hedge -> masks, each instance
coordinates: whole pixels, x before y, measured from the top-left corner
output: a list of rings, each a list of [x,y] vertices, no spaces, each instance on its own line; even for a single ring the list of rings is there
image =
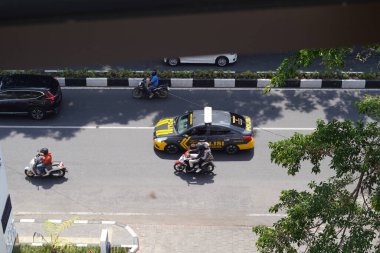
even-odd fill
[[[28,70],[10,71],[0,70],[0,75],[4,75],[12,73],[41,74],[47,74],[56,77],[87,78],[103,77],[106,78],[142,78],[150,75],[151,70],[141,71],[121,70],[117,71],[113,70],[109,71],[72,70],[67,70],[65,70],[54,72],[47,72],[39,70]],[[158,71],[159,78],[187,78],[208,79],[212,78],[233,79],[271,79],[275,74],[275,72],[255,72],[249,71],[239,72],[219,71],[205,70],[207,71],[196,70],[194,71]],[[369,80],[380,79],[380,72],[350,72],[332,71],[310,72],[306,72],[298,71],[293,79],[364,79]]]

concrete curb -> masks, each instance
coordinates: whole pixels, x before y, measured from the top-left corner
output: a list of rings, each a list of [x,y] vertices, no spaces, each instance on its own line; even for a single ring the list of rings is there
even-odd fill
[[[77,220],[73,222],[76,224],[86,225],[89,224],[101,224],[114,225],[124,229],[129,233],[132,239],[132,244],[112,244],[112,246],[115,246],[129,249],[129,252],[134,253],[138,251],[139,247],[139,240],[138,236],[134,231],[129,225],[122,224],[115,221],[105,220]],[[24,219],[15,220],[16,223],[43,223],[46,221],[42,219],[28,219],[22,218]],[[97,245],[97,244],[85,242],[82,242],[78,243],[73,243],[74,246],[79,247],[84,247]],[[63,222],[63,220],[59,219],[48,219],[50,222],[58,224]],[[30,245],[35,246],[42,246],[42,243],[30,243]]]
[[[263,88],[270,83],[270,79],[204,79],[182,78],[168,78],[170,79],[161,78],[160,82],[174,88]],[[321,89],[380,89],[380,80],[346,79],[294,79],[294,80],[285,80],[285,86],[280,88]],[[57,79],[61,86],[74,87],[136,87],[143,78],[67,78],[61,77]]]

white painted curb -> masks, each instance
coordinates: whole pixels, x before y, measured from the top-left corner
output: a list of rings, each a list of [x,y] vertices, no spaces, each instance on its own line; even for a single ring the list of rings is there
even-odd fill
[[[301,79],[300,84],[300,88],[319,88],[319,90],[322,86],[322,79]]]
[[[193,87],[193,79],[191,78],[182,79],[178,78],[172,78],[171,81],[171,87],[176,88],[189,88]]]
[[[352,89],[350,88],[359,89],[364,89],[365,87],[366,80],[358,80],[352,79],[348,79],[346,80],[342,80],[342,88],[345,89]]]
[[[65,78],[63,77],[58,77],[55,79],[59,82],[60,86],[65,86]]]
[[[133,244],[130,246],[132,246],[129,251],[129,252],[134,253],[138,251],[139,247],[139,240],[137,235],[132,228],[131,228],[127,225],[125,228],[130,234],[132,236],[133,240]]]
[[[214,87],[219,88],[234,88],[235,86],[235,79],[214,79]]]
[[[257,79],[257,88],[263,88],[267,86],[270,82],[271,79]]]
[[[128,78],[129,86],[132,87],[137,87],[140,81],[142,81],[143,78]]]
[[[86,85],[90,87],[107,87],[107,78],[86,78]]]

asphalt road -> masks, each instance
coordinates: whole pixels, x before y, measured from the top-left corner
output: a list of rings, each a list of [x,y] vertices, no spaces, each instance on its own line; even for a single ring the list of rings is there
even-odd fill
[[[115,65],[101,65],[87,66],[86,69],[93,69],[97,70],[108,69],[119,69],[142,70],[157,69],[163,71],[182,71],[205,70],[210,70],[221,71],[219,70],[241,72],[249,70],[252,71],[275,71],[279,66],[284,58],[292,55],[292,52],[286,52],[282,53],[262,54],[238,54],[238,61],[225,67],[221,68],[214,65],[206,64],[184,64],[172,67],[164,63],[162,59],[153,59],[149,61],[134,62],[129,64]],[[380,70],[380,55],[375,55],[363,63],[355,59],[356,51],[346,59],[346,65],[343,71],[367,72]],[[306,68],[302,68],[303,71],[323,71],[324,67],[318,61]],[[74,67],[73,68],[81,69],[81,67]]]
[[[130,89],[75,89],[63,88],[64,104],[60,114],[42,121],[35,121],[22,117],[0,117],[0,141],[4,156],[15,215],[20,218],[36,217],[51,218],[64,218],[77,214],[86,219],[111,219],[132,225],[142,237],[142,252],[200,252],[192,248],[194,237],[187,237],[185,233],[200,235],[207,227],[212,234],[206,239],[213,245],[229,241],[231,245],[220,244],[225,248],[235,244],[230,234],[248,239],[241,242],[241,249],[233,252],[250,252],[254,249],[250,227],[259,224],[270,224],[280,217],[268,215],[268,208],[277,201],[281,190],[290,188],[304,189],[310,180],[320,180],[330,175],[328,169],[316,176],[311,174],[308,165],[295,177],[288,176],[285,170],[271,163],[268,142],[290,137],[296,131],[309,133],[316,120],[349,119],[353,120],[366,119],[356,113],[353,104],[365,94],[380,94],[380,91],[336,90],[274,90],[266,96],[261,90],[171,90],[171,96],[166,100],[132,100]],[[173,173],[173,163],[180,155],[170,156],[155,152],[152,143],[152,127],[160,118],[179,114],[187,110],[198,109],[206,105],[250,116],[256,129],[255,152],[247,152],[234,156],[229,156],[221,152],[215,152],[216,164],[215,175],[202,175],[196,176]],[[54,160],[63,160],[70,171],[64,179],[45,178],[41,179],[27,179],[22,171],[38,149],[45,146],[50,147]],[[220,252],[215,246],[206,252]],[[163,247],[164,241],[172,247]]]

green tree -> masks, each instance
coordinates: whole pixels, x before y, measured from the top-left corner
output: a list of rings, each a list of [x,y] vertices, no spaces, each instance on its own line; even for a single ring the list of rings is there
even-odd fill
[[[356,105],[359,112],[367,115],[375,119],[380,119],[380,95],[374,96],[366,95],[363,100],[357,102]]]
[[[312,166],[311,171],[316,174],[320,173],[323,168],[333,170],[333,176],[322,182],[311,181],[308,185],[309,189],[304,191],[286,190],[281,192],[279,203],[271,207],[269,211],[275,213],[282,211],[287,215],[269,227],[261,225],[253,227],[253,231],[259,236],[256,245],[260,252],[308,252],[312,253],[327,252],[331,253],[346,252],[380,252],[380,128],[377,122],[365,124],[359,120],[356,124],[350,121],[339,122],[335,120],[327,123],[319,120],[315,132],[307,135],[296,133],[291,138],[268,144],[272,150],[271,157],[272,162],[287,169],[288,175],[295,175],[308,160]],[[379,98],[367,97],[357,107],[371,108],[362,112],[372,111]],[[322,166],[322,161],[329,162],[329,166]]]
[[[353,56],[354,48],[329,48],[325,49],[321,48],[317,49],[303,49],[295,53],[289,57],[285,58],[277,69],[276,72],[271,80],[271,83],[266,87],[265,92],[268,92],[272,89],[270,88],[284,85],[286,79],[290,79],[295,77],[301,68],[309,67],[318,60],[320,61],[321,65],[325,67],[325,71],[330,72],[334,69],[341,70],[345,67],[346,61],[349,57],[355,58],[357,60],[361,62],[365,62],[371,57],[375,55],[380,54],[380,44],[375,44],[363,48]],[[380,61],[377,67],[380,68]]]

